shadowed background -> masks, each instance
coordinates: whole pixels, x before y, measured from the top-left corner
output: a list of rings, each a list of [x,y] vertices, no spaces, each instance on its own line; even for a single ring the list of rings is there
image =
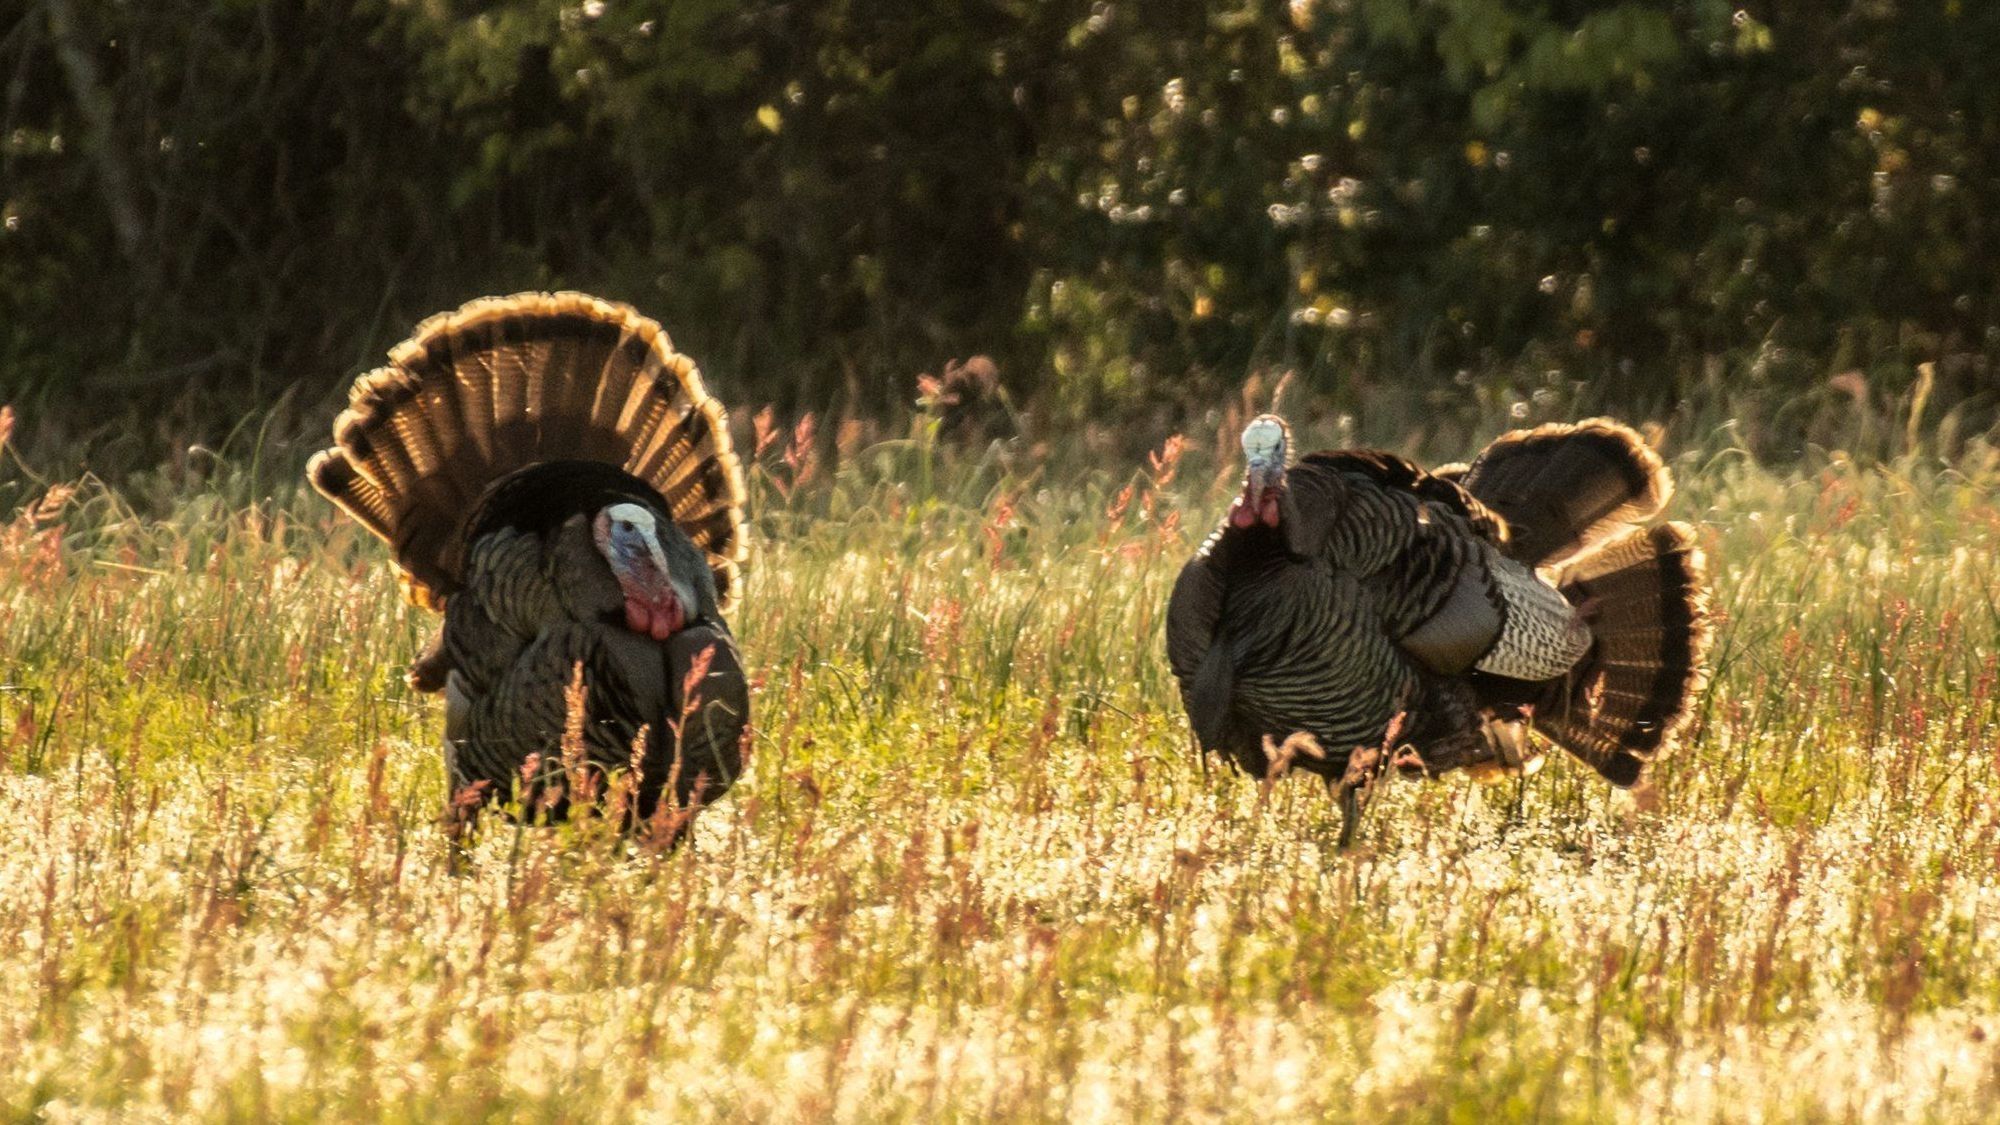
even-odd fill
[[[1951,439],[1991,426],[2000,302],[1994,271],[2000,81],[2000,9],[1952,0],[1598,2],[1319,0],[1149,3],[686,0],[84,3],[28,0],[0,30],[0,390],[21,412],[23,455],[115,472],[223,439],[250,409],[282,403],[276,432],[318,434],[346,381],[424,316],[484,293],[573,286],[631,302],[663,321],[732,403],[886,420],[910,409],[915,375],[978,352],[993,356],[1010,400],[1052,434],[1114,416],[1144,443],[1192,426],[1251,373],[1297,370],[1296,408],[1346,413],[1377,438],[1423,430],[1456,449],[1481,417],[1714,409],[1737,415],[1757,452],[1785,456],[1860,416],[1950,418]]]

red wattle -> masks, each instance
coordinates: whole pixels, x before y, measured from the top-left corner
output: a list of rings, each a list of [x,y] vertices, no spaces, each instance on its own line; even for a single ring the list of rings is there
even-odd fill
[[[684,614],[678,598],[669,597],[665,604],[661,606],[652,614],[650,635],[657,641],[665,641],[684,626]]]
[[[1267,526],[1275,528],[1279,526],[1280,522],[1279,494],[1276,489],[1267,489],[1261,499],[1258,508],[1258,516],[1261,522]]]
[[[660,641],[665,641],[686,626],[686,612],[678,598],[670,595],[657,604],[634,598],[625,601],[625,624],[632,632]]]
[[[1247,529],[1257,521],[1257,516],[1254,508],[1239,498],[1231,507],[1228,516],[1229,524],[1238,529]]]

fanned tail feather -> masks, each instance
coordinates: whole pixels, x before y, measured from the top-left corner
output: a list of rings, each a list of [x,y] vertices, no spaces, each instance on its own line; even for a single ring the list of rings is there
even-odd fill
[[[390,364],[359,377],[334,428],[335,445],[313,457],[307,475],[316,488],[390,545],[418,600],[435,607],[458,586],[464,566],[466,523],[490,487],[520,468],[550,460],[596,461],[619,468],[659,491],[681,528],[708,556],[724,607],[732,604],[747,549],[743,512],[744,486],[720,402],[708,394],[694,361],[675,351],[664,329],[628,306],[577,293],[524,293],[477,300],[422,322],[412,337],[390,351]]]
[[[1625,425],[1601,417],[1577,423],[1554,423],[1506,434],[1492,442],[1461,475],[1447,474],[1506,520],[1510,530],[1506,551],[1515,560],[1537,567],[1555,566],[1583,555],[1618,536],[1624,529],[1655,517],[1665,506],[1673,493],[1672,475],[1642,436]]]
[[[1633,529],[1550,575],[1557,587],[1589,617],[1596,644],[1566,679],[1556,682],[1533,710],[1533,726],[1622,788],[1637,783],[1647,763],[1668,750],[1691,716],[1692,701],[1704,682],[1704,661],[1709,633],[1704,559],[1689,525],[1672,522],[1645,529]]]

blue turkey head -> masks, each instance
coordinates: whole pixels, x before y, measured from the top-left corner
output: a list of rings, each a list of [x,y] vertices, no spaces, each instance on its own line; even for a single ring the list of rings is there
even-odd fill
[[[632,631],[664,641],[707,610],[694,580],[683,574],[688,560],[678,557],[690,553],[702,573],[707,573],[698,551],[672,523],[665,523],[646,505],[621,501],[599,510],[592,524],[596,547],[606,560],[624,595],[626,624]]]
[[[1291,437],[1289,428],[1283,419],[1273,414],[1265,414],[1252,419],[1244,429],[1241,440],[1246,460],[1244,492],[1230,512],[1230,521],[1235,527],[1244,528],[1260,525],[1279,528],[1290,452]]]

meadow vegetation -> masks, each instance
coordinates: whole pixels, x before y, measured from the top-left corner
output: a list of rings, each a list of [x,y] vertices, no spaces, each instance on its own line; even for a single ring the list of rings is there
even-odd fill
[[[1300,777],[1257,783],[1194,757],[1161,648],[1167,584],[1226,502],[1230,472],[1199,438],[1134,466],[1067,471],[940,455],[921,429],[830,466],[773,433],[753,472],[759,549],[736,627],[755,680],[756,740],[747,779],[698,820],[693,847],[628,854],[603,822],[485,833],[464,876],[447,873],[436,703],[405,688],[401,671],[432,623],[401,601],[377,545],[296,484],[283,455],[222,458],[196,482],[37,482],[16,462],[1,479],[0,743],[0,1119],[389,1117],[894,1119],[1140,1117],[1516,1120],[1910,1119],[1979,1117],[2000,1097],[2000,811],[1991,800],[2000,726],[2000,459],[1979,442],[1949,465],[1918,450],[1875,464],[1824,452],[1777,471],[1715,439],[1671,450],[1683,487],[1674,512],[1701,525],[1718,589],[1714,675],[1691,740],[1642,793],[1620,795],[1561,759],[1521,784],[1390,783],[1346,855],[1333,850],[1340,818],[1320,786]]]

